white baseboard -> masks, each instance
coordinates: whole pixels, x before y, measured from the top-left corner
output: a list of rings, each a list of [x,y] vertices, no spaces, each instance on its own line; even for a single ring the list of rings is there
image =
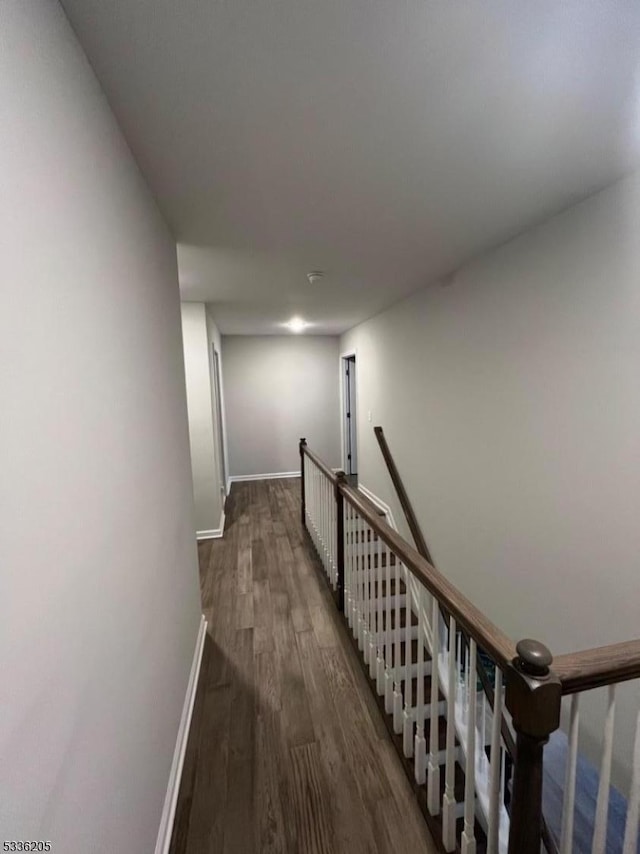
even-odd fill
[[[168,854],[170,845],[186,749],[196,694],[206,634],[207,622],[202,614],[182,713],[174,753],[156,845],[154,854]]]
[[[229,483],[249,481],[300,477],[301,473],[299,470],[297,471],[282,472],[247,475],[231,476],[229,479]]]
[[[223,508],[221,516],[219,528],[215,529],[198,531],[196,533],[197,540],[199,541],[203,540],[223,537],[224,533],[225,517],[225,512]]]

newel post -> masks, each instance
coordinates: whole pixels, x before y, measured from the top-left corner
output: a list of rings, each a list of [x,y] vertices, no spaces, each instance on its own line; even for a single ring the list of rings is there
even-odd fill
[[[336,505],[336,516],[337,538],[336,542],[337,562],[337,599],[339,611],[344,614],[345,585],[344,568],[345,545],[344,528],[344,498],[341,489],[341,485],[346,484],[346,476],[344,471],[340,470],[335,473],[337,478],[334,489]]]
[[[539,854],[541,845],[542,817],[543,749],[551,733],[560,727],[561,683],[550,668],[553,660],[550,652],[542,643],[525,638],[516,645],[517,656],[507,676],[506,705],[511,714],[517,737],[508,853],[513,854]]]
[[[306,525],[306,510],[305,487],[305,476],[304,453],[304,448],[307,444],[306,438],[301,438],[299,442],[300,463],[301,477],[301,522],[304,528]]]

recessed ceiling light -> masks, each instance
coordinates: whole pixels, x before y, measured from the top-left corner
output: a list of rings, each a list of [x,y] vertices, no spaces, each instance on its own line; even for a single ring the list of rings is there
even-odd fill
[[[320,280],[324,278],[324,272],[318,270],[307,273],[307,278],[310,284],[313,285],[317,284]]]
[[[306,321],[299,317],[293,317],[288,322],[284,324],[291,332],[296,333],[300,333],[304,331],[310,324],[306,322]]]

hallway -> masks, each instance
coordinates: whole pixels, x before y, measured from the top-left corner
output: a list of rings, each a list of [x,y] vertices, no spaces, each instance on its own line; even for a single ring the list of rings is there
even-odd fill
[[[227,505],[228,513],[224,539],[199,543],[200,576],[203,610],[208,621],[208,631],[172,839],[171,854],[278,852],[344,854],[436,851],[307,539],[300,526],[299,479],[234,483]]]

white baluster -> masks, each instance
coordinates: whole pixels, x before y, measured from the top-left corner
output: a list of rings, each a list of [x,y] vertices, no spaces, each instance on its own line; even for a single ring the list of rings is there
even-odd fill
[[[631,786],[627,806],[627,812],[625,832],[622,854],[636,854],[638,843],[638,838],[640,822],[640,710],[639,708],[636,724],[633,757]]]
[[[343,502],[343,516],[344,546],[344,614],[347,620],[348,625],[350,626],[350,569],[351,547],[350,522],[350,505],[346,498]]]
[[[322,481],[323,485],[324,522],[324,564],[326,573],[329,581],[331,582],[331,577],[329,555],[330,555],[329,540],[329,534],[330,530],[329,523],[329,513],[330,507],[329,502],[328,489],[330,484],[327,478],[323,475]]]
[[[305,457],[305,481],[306,497],[307,527],[311,538],[313,541],[313,476],[309,460]]]
[[[358,582],[358,547],[358,534],[359,522],[357,512],[353,508],[352,519],[352,538],[353,546],[352,569],[352,588],[351,619],[352,633],[355,639],[358,635],[358,612],[359,602],[358,597],[359,593]]]
[[[364,652],[365,648],[365,609],[366,605],[365,594],[365,549],[364,544],[365,526],[365,522],[361,517],[360,520],[358,535],[359,541],[359,568],[358,573],[359,585],[359,592],[358,637],[359,649]]]
[[[327,507],[324,493],[324,489],[326,480],[324,475],[320,472],[320,543],[321,547],[320,556],[325,573],[327,570],[327,521],[326,517],[327,513]]]
[[[468,643],[467,696],[467,751],[465,773],[464,813],[464,828],[461,841],[461,854],[475,854],[476,850],[475,829],[475,781],[476,759],[476,702],[477,698],[476,667],[476,642],[470,637]]]
[[[446,851],[451,852],[455,850],[456,844],[455,824],[456,820],[456,804],[454,792],[455,774],[455,711],[457,687],[458,683],[456,645],[457,641],[456,622],[454,618],[450,616],[449,621],[448,661],[448,688],[447,711],[446,750],[445,779],[445,790],[443,798],[443,844]]]
[[[494,701],[491,734],[489,792],[488,835],[487,850],[488,854],[499,854],[500,811],[502,802],[502,793],[500,787],[502,749],[501,744],[501,729],[503,698],[503,680],[501,670],[496,666],[494,689]]]
[[[431,687],[429,715],[430,719],[428,771],[427,784],[427,803],[429,811],[433,816],[440,813],[440,777],[439,752],[439,716],[438,712],[439,694],[439,672],[438,668],[440,631],[440,615],[438,599],[434,596],[432,600],[432,610]]]
[[[351,520],[350,524],[351,532],[351,569],[350,616],[350,625],[354,636],[356,635],[357,625],[355,621],[356,617],[357,576],[357,557],[355,531],[356,531],[357,519],[355,510],[352,506],[351,511]]]
[[[352,506],[351,527],[352,553],[351,564],[351,621],[352,633],[355,637],[357,634],[357,539],[357,515],[355,510]]]
[[[372,529],[371,532],[371,539],[368,550],[368,569],[370,602],[369,615],[369,676],[374,681],[377,677],[377,669],[376,638],[378,634],[377,617],[376,586],[377,571],[376,564],[376,556],[377,548],[376,543],[379,539]]]
[[[324,514],[323,491],[323,487],[324,477],[318,468],[317,473],[317,484],[318,506],[318,530],[319,544],[318,546],[319,556],[323,566],[325,566],[324,543]]]
[[[316,469],[316,481],[317,503],[317,522],[318,544],[318,552],[321,559],[322,557],[322,512],[321,489],[322,488],[321,477],[318,469]]]
[[[318,532],[319,528],[318,505],[318,471],[314,464],[313,473],[313,482],[314,490],[313,501],[314,543],[316,550],[318,550],[319,544],[319,534]]]
[[[425,622],[425,590],[421,582],[418,586],[418,637],[417,660],[417,679],[416,726],[414,749],[414,772],[417,783],[421,785],[426,782],[426,741],[424,733],[425,709],[424,684],[425,676],[425,662],[424,649],[426,629]],[[432,679],[434,678],[433,671],[436,667],[432,667]]]
[[[329,487],[329,539],[330,543],[329,556],[330,576],[333,590],[337,590],[337,575],[335,569],[336,563],[335,558],[336,550],[337,516],[337,510],[335,498],[335,487],[330,482]]]
[[[579,721],[579,694],[573,694],[571,702],[570,727],[565,779],[565,784],[560,849],[560,854],[572,854],[575,799],[576,776],[578,749]]]
[[[412,636],[412,608],[410,584],[410,573],[405,564],[404,569],[405,590],[405,666],[404,697],[405,701],[403,719],[403,749],[405,757],[409,758],[413,756],[413,726],[412,703]],[[418,685],[421,680],[418,675]]]
[[[334,492],[331,503],[333,519],[333,576],[336,581],[336,591],[338,588],[338,503]],[[344,534],[344,524],[341,532]]]
[[[329,482],[328,487],[329,528],[329,567],[333,590],[337,590],[337,572],[336,549],[337,527],[336,521],[337,517],[335,495],[335,488],[333,484]]]
[[[369,647],[369,675],[372,680],[377,680],[377,648],[376,644],[378,633],[378,616],[376,583],[377,579],[377,552],[379,537],[371,528],[371,540],[369,544],[369,574],[370,608]]]
[[[379,696],[382,696],[384,689],[384,646],[383,623],[383,581],[384,569],[382,565],[383,543],[382,539],[378,537],[377,552],[377,559],[378,563],[376,576],[377,580],[377,629],[376,640],[377,648],[376,671],[376,689]]]
[[[607,715],[605,720],[603,750],[600,774],[592,848],[592,854],[604,854],[606,845],[612,757],[615,721],[615,685],[610,685],[608,692],[608,702]]]
[[[401,669],[400,656],[401,630],[400,580],[402,566],[396,557],[395,572],[395,625],[393,635],[394,654],[393,658],[394,680],[393,711],[393,726],[395,734],[400,734],[403,728],[402,715]]]
[[[308,503],[309,517],[309,521],[310,525],[309,530],[312,541],[315,547],[315,508],[314,504],[315,494],[315,467],[309,466],[308,477],[309,487],[309,499]]]
[[[369,663],[370,612],[370,590],[369,581],[370,577],[369,560],[369,527],[366,521],[363,536],[363,560],[362,565],[363,571],[362,575],[363,583],[363,632],[362,647],[365,664]]]
[[[386,569],[385,617],[385,712],[390,715],[393,710],[393,676],[392,672],[393,660],[393,647],[392,638],[391,619],[393,607],[393,600],[391,596],[391,561],[392,553],[385,543]]]

